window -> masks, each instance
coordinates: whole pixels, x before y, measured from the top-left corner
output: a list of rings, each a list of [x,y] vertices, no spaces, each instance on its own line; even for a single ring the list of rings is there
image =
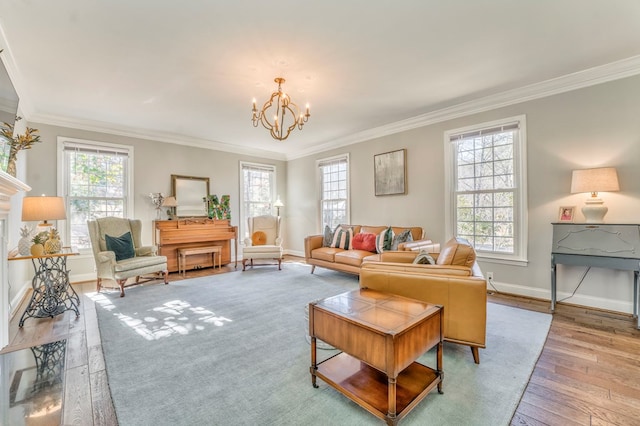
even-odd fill
[[[344,224],[349,223],[350,219],[349,208],[349,159],[348,154],[321,160],[318,161],[320,189],[320,218],[321,230],[328,225],[332,230],[339,224]]]
[[[59,194],[65,196],[67,219],[61,229],[64,243],[81,250],[89,249],[91,245],[88,233],[87,221],[106,216],[125,217],[133,217],[133,201],[131,197],[133,185],[132,179],[133,161],[133,147],[58,137],[59,185]]]
[[[473,244],[480,257],[526,261],[526,208],[525,157],[526,153],[525,134],[525,116],[520,116],[467,128],[453,130],[445,133],[446,153],[448,209],[447,214],[447,229],[455,236],[465,238]]]
[[[242,199],[240,209],[240,235],[248,235],[247,220],[250,217],[269,214],[273,214],[272,207],[272,203],[275,198],[275,180],[276,166],[270,165],[244,162],[240,162],[241,186],[240,191]]]

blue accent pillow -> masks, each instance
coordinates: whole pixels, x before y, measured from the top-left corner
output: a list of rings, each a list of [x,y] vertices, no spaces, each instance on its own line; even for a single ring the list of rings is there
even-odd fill
[[[394,236],[391,245],[390,250],[395,251],[399,250],[398,249],[398,245],[401,243],[413,241],[411,231],[410,229],[407,229]]]
[[[115,252],[116,261],[122,260],[135,257],[135,250],[133,244],[131,232],[127,232],[119,237],[113,237],[105,234],[105,239],[107,250]]]
[[[325,227],[323,235],[323,247],[331,247],[331,245],[333,241],[334,233],[336,231],[332,231],[328,225],[325,225]]]

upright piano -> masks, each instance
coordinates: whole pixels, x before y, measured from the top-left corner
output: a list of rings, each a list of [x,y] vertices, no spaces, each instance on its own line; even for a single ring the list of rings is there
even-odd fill
[[[232,226],[227,218],[222,220],[203,218],[184,218],[176,220],[157,220],[153,222],[153,242],[158,248],[158,253],[167,257],[168,268],[170,272],[178,271],[178,248],[189,248],[215,246],[221,246],[221,263],[225,265],[231,263],[231,243],[233,239],[235,254],[234,259],[236,269],[238,256],[237,226]],[[213,267],[212,256],[208,254],[190,255],[186,260],[186,270],[206,267]]]

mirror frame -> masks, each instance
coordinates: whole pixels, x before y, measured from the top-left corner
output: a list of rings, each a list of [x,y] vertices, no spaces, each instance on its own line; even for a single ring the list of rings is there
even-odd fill
[[[205,202],[201,200],[209,194],[209,187],[210,181],[208,177],[200,177],[177,175],[171,175],[173,196],[176,197],[177,202],[176,213],[176,217],[207,217],[208,215]]]

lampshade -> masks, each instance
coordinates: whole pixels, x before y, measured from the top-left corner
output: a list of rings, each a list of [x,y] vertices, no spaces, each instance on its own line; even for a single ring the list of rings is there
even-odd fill
[[[282,201],[281,202],[279,195],[276,200],[273,205],[273,206],[277,208],[284,207],[284,205]]]
[[[598,198],[598,192],[603,192],[620,191],[616,168],[608,168],[598,168],[575,170],[572,173],[571,193],[591,193],[591,197],[586,200],[584,205],[581,210],[585,217],[587,223],[602,223],[608,209],[600,198]]]
[[[22,211],[22,221],[44,221],[39,225],[44,226],[49,226],[48,220],[65,220],[66,218],[65,205],[63,197],[50,196],[46,196],[25,197],[23,198]]]
[[[164,199],[162,205],[164,207],[174,207],[178,206],[177,201],[177,199],[173,196],[169,196]]]
[[[619,183],[616,169],[611,167],[606,168],[594,168],[590,169],[574,170],[572,174],[571,193],[584,193],[589,192],[593,193],[619,191]]]

